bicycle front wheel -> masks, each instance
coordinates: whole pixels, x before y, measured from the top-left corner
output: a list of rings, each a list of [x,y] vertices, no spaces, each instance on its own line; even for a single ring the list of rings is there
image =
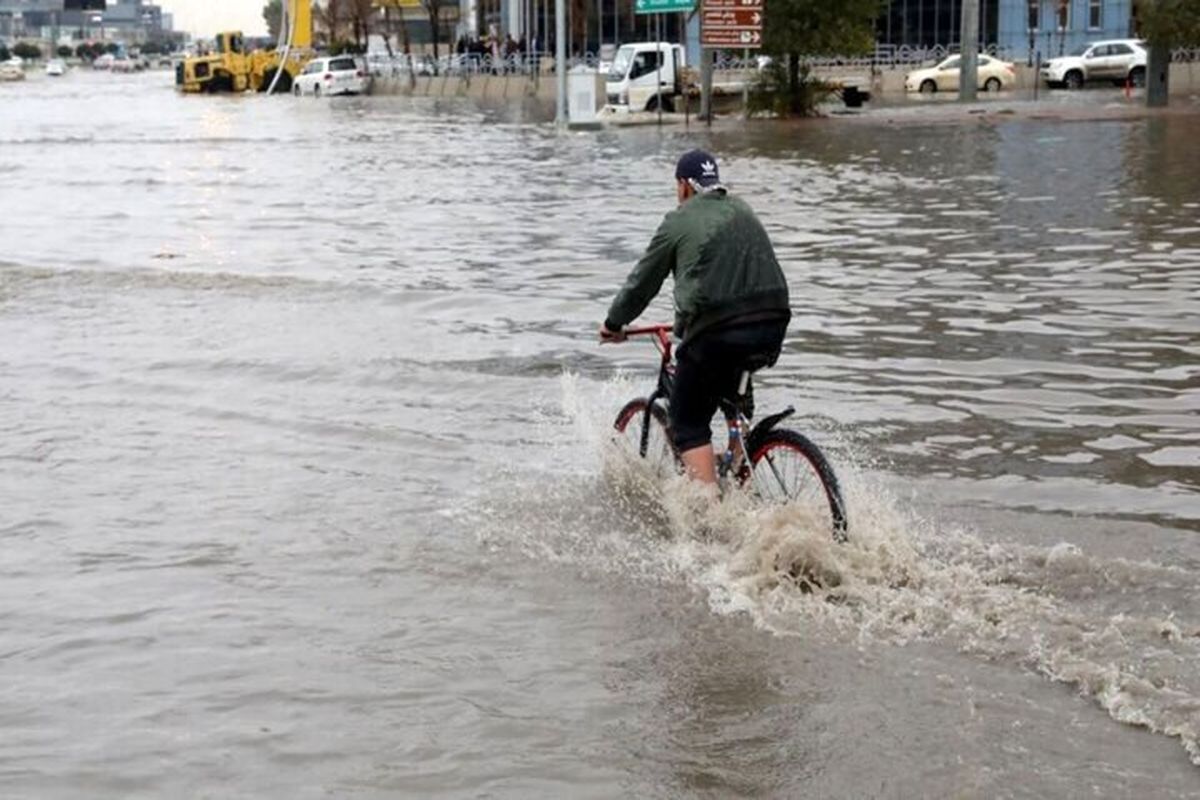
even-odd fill
[[[844,504],[835,473],[819,448],[805,436],[791,430],[777,429],[769,431],[760,441],[753,444],[750,458],[753,468],[751,479],[754,491],[766,501],[799,506],[816,515],[827,524],[837,542],[845,542],[847,525]]]
[[[645,398],[637,398],[626,404],[619,413],[614,423],[619,439],[636,455],[643,458],[658,471],[677,470],[678,459],[671,439],[667,413],[659,403],[649,404]]]

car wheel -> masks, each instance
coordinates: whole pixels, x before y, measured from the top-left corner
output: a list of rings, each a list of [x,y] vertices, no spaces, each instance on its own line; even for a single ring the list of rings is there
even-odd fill
[[[1001,81],[995,77],[991,77],[986,80],[984,87],[985,91],[992,93],[999,92],[1002,87]]]
[[[1082,88],[1083,84],[1083,78],[1082,73],[1076,70],[1074,70],[1066,74],[1065,79],[1065,84],[1068,89],[1076,90]]]
[[[920,85],[919,93],[927,94],[937,93],[937,85],[935,81],[931,79],[925,79]]]
[[[1145,86],[1146,80],[1146,75],[1145,68],[1141,67],[1135,67],[1129,74],[1129,78],[1133,85],[1140,88]]]

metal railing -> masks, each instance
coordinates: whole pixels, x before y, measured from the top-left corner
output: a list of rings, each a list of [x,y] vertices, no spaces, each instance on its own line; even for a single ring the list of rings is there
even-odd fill
[[[395,54],[391,56],[373,54],[367,57],[368,69],[374,77],[447,76],[468,77],[494,75],[528,75],[553,72],[554,58],[552,53],[534,52],[499,56],[469,53],[442,55],[435,59],[429,55],[413,55]],[[582,66],[593,69],[607,69],[607,62],[603,62],[597,53],[584,53],[568,59],[568,68]]]

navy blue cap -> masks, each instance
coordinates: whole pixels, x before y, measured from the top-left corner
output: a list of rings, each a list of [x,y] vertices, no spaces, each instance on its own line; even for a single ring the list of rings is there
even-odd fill
[[[694,181],[702,187],[715,187],[720,185],[719,171],[716,159],[710,154],[702,150],[694,149],[683,154],[677,162],[675,175],[677,180],[687,180]]]

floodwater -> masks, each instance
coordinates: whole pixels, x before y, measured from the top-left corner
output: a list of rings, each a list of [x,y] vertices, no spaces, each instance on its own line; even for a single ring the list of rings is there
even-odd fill
[[[177,97],[166,73],[126,76],[80,73],[0,87],[0,795],[7,797],[1195,797],[1200,790],[1200,180],[1195,158],[1200,116],[1064,123],[1015,119],[938,126],[847,123],[559,134],[519,109],[483,109],[460,100]],[[656,354],[645,342],[599,348],[592,337],[613,292],[672,201],[671,166],[680,150],[699,143],[719,153],[726,181],[760,211],[791,280],[796,313],[783,360],[759,382],[759,408],[799,407],[796,424],[824,446],[845,481],[852,541],[842,548],[790,510],[732,502],[705,517],[678,483],[649,484],[605,444],[615,410],[653,381]],[[804,593],[785,574],[794,563],[827,578],[828,590]]]

